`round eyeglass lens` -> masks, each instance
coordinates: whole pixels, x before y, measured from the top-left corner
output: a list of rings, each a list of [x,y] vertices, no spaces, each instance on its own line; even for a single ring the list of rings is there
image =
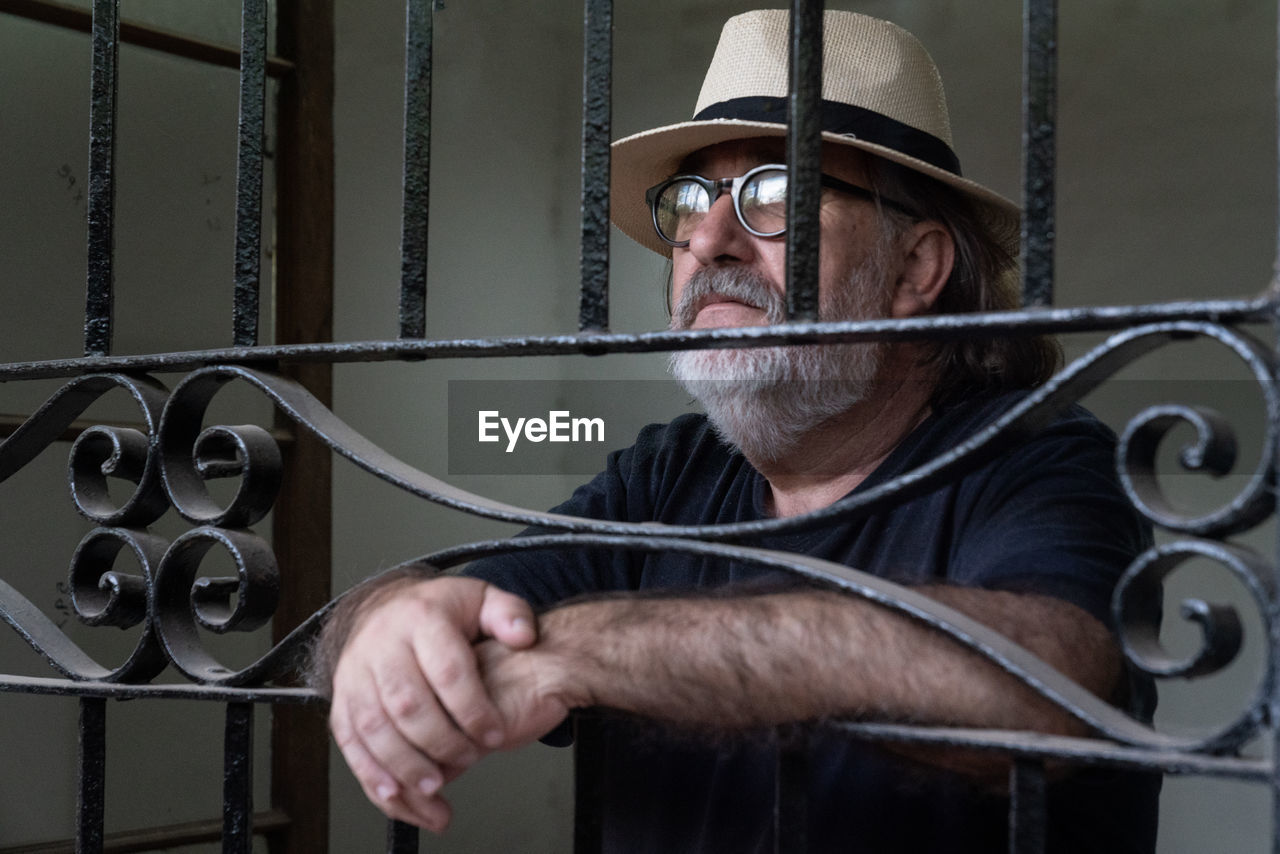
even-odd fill
[[[688,241],[702,218],[710,207],[708,194],[705,188],[692,181],[677,181],[664,188],[657,201],[658,225],[663,235],[670,240],[678,242]]]
[[[787,189],[787,175],[784,170],[762,170],[753,175],[742,187],[739,199],[740,212],[744,222],[752,230],[763,236],[770,236],[782,233],[786,227]]]

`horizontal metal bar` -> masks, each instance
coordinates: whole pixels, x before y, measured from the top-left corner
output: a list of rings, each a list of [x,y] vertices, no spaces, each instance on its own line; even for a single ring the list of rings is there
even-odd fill
[[[119,41],[137,46],[215,66],[238,69],[240,61],[237,49],[137,23],[121,21]],[[86,10],[46,0],[0,0],[0,12],[85,33],[91,32],[91,14]],[[272,56],[267,58],[267,75],[280,79],[293,73],[295,64],[286,59]]]
[[[44,677],[23,677],[11,675],[0,675],[0,693],[22,693],[82,697],[98,697],[121,700],[146,699],[171,699],[227,702],[286,703],[319,703],[321,699],[315,692],[304,688],[234,688],[188,684],[131,684],[85,681]]]
[[[1269,782],[1275,767],[1263,759],[1224,757],[1179,751],[1128,747],[1102,740],[1012,731],[913,726],[904,724],[834,722],[823,725],[862,740],[905,743],[987,751],[1013,756],[1066,760],[1075,764],[1121,767],[1180,775],[1204,776],[1255,782]],[[320,696],[305,688],[266,688],[240,689],[193,685],[134,685],[1,675],[0,693],[8,692],[120,699],[173,699],[221,702],[320,703]]]
[[[17,362],[0,365],[0,382],[65,377],[101,372],[188,371],[215,364],[274,365],[281,362],[349,363],[440,358],[465,358],[657,352],[673,350],[827,342],[854,342],[907,340],[952,340],[978,333],[990,335],[1071,333],[1113,330],[1148,322],[1186,320],[1231,323],[1269,321],[1278,305],[1266,298],[1229,300],[980,313],[918,318],[809,323],[732,329],[724,329],[433,340],[385,340],[215,349],[142,355]]]
[[[69,424],[58,437],[56,441],[73,441],[86,429],[93,426],[105,426],[134,429],[144,433],[148,431],[147,425],[140,421],[132,422],[95,419],[78,419]],[[28,420],[28,416],[9,413],[0,413],[0,440],[11,435]],[[277,426],[268,429],[268,433],[278,444],[287,445],[296,441],[296,432],[289,426]]]
[[[134,854],[138,852],[156,851],[180,846],[219,841],[222,834],[222,819],[208,820],[133,830],[112,832],[105,834],[103,850],[106,854]],[[0,847],[0,854],[75,854],[75,840],[65,839],[39,843]],[[269,835],[286,829],[293,823],[288,815],[277,809],[255,813],[253,819],[254,834],[258,836]]]
[[[1103,740],[1014,731],[912,726],[903,724],[834,722],[824,725],[867,741],[905,743],[991,752],[1017,757],[1064,760],[1074,765],[1118,767],[1177,775],[1189,775],[1233,779],[1250,782],[1270,782],[1275,769],[1272,762],[1261,759],[1217,756],[1179,751],[1128,747]]]

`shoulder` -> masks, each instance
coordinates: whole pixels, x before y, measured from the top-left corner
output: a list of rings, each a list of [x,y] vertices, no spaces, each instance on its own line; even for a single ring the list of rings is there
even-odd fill
[[[1055,407],[1041,402],[1028,390],[975,397],[937,411],[904,442],[894,474],[948,454],[964,455],[973,454],[982,462],[980,469],[987,472],[1028,465],[1038,468],[1060,458],[1071,460],[1077,465],[1113,470],[1117,439],[1114,432],[1084,407],[1074,403]],[[963,466],[966,470],[975,471],[972,466]]]
[[[1073,435],[1114,445],[1116,438],[1112,430],[1081,405],[1073,403],[1055,410],[1047,405],[1036,405],[1035,392],[1029,389],[1010,392],[979,396],[942,409],[934,415],[939,431],[962,437],[974,434],[1008,416],[1017,416],[1017,423],[1010,426],[1018,438],[1033,438],[1038,435]]]

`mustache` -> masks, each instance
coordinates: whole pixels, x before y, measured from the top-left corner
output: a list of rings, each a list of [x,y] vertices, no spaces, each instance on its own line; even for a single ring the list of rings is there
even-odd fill
[[[701,307],[714,296],[735,300],[765,311],[769,325],[780,324],[786,320],[785,298],[770,283],[763,275],[752,270],[728,267],[703,268],[695,272],[686,283],[679,300],[672,310],[671,327],[675,329],[687,329],[692,326]]]

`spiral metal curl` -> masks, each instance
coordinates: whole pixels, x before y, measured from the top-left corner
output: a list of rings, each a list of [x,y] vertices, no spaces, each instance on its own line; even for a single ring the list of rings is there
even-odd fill
[[[268,623],[277,605],[279,593],[279,576],[273,552],[265,541],[250,531],[206,527],[190,530],[173,542],[160,562],[154,585],[154,611],[157,628],[168,656],[177,668],[194,681],[206,684],[248,684],[260,675],[260,669],[250,668],[235,672],[223,666],[205,650],[200,639],[200,628],[217,633],[254,630]],[[236,576],[227,578],[196,578],[201,562],[215,545],[224,548],[235,561]]]
[[[1224,505],[1200,515],[1181,514],[1163,492],[1156,470],[1157,454],[1164,439],[1177,425],[1188,424],[1195,430],[1196,440],[1181,449],[1180,462],[1185,469],[1220,477],[1230,472],[1236,461],[1236,442],[1231,426],[1218,412],[1202,407],[1167,405],[1150,407],[1133,418],[1122,434],[1117,449],[1118,472],[1124,489],[1135,507],[1155,525],[1192,536],[1222,538],[1253,528],[1275,510],[1274,474],[1280,399],[1273,375],[1271,354],[1250,336],[1209,326],[1198,333],[1211,336],[1231,349],[1245,364],[1256,379],[1264,399],[1266,431],[1256,467],[1244,487]]]
[[[0,483],[19,470],[53,443],[94,401],[115,388],[124,388],[137,403],[146,433],[128,428],[94,427],[85,431],[72,446],[69,461],[69,483],[77,511],[98,525],[142,527],[160,517],[167,505],[160,483],[158,460],[152,450],[168,389],[154,379],[116,374],[82,376],[65,384],[0,444]],[[107,493],[107,477],[123,478],[135,485],[130,497],[118,508]]]
[[[1227,569],[1250,593],[1263,620],[1265,637],[1273,638],[1279,623],[1273,578],[1275,569],[1253,550],[1240,545],[1192,539],[1155,547],[1140,555],[1123,574],[1113,594],[1112,613],[1124,654],[1133,666],[1151,676],[1191,678],[1217,672],[1233,661],[1242,646],[1243,632],[1239,615],[1233,607],[1189,599],[1181,603],[1181,616],[1200,627],[1201,646],[1185,657],[1173,657],[1159,641],[1164,580],[1186,561],[1203,557]],[[1267,643],[1265,670],[1246,708],[1234,720],[1200,743],[1199,749],[1216,753],[1232,752],[1257,733],[1268,720],[1268,708],[1275,685],[1274,643]]]
[[[103,666],[68,638],[66,634],[37,607],[7,583],[0,581],[0,618],[6,622],[56,670],[72,680],[130,683],[146,683],[160,673],[167,663],[151,619],[147,600],[153,570],[165,548],[164,540],[140,531],[98,528],[85,536],[73,556],[70,572],[72,598],[78,617],[89,625],[112,625],[125,628],[142,623],[139,640],[126,661],[114,668]],[[112,567],[120,552],[127,548],[139,563],[141,576],[115,572]]]
[[[193,373],[175,388],[163,413],[160,430],[163,480],[171,502],[182,517],[194,524],[225,528],[243,528],[261,520],[271,508],[280,487],[283,463],[278,445],[266,430],[255,425],[219,426],[200,429],[210,400],[224,384],[239,375],[235,370],[215,368]],[[212,477],[240,476],[240,484],[230,503],[223,509],[210,495],[205,482]]]
[[[168,507],[168,501],[155,474],[150,437],[132,428],[94,426],[84,430],[73,444],[69,457],[69,483],[76,508],[85,517],[104,526],[129,526],[144,527],[159,518]],[[108,480],[111,476],[133,482],[137,488],[124,506],[116,507],[109,494]]]

